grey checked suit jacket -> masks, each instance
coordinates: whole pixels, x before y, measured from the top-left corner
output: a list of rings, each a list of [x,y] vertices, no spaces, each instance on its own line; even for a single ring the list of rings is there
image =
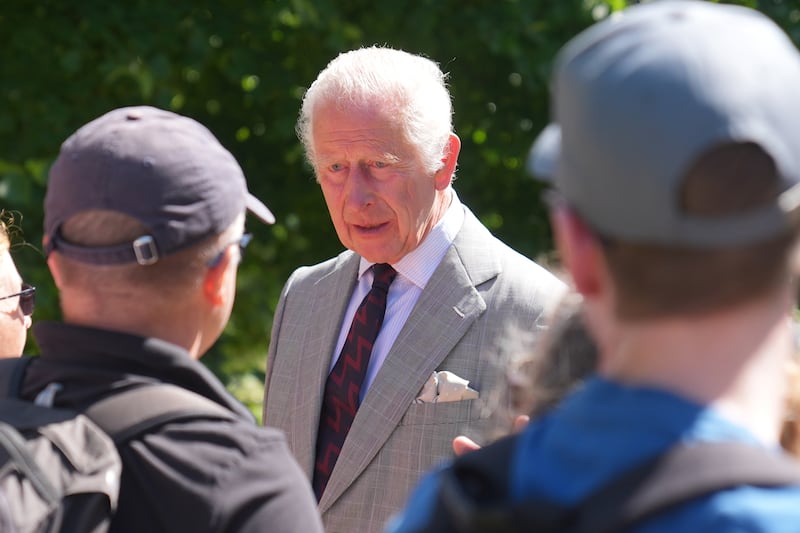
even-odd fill
[[[488,414],[485,403],[505,364],[500,356],[504,343],[515,326],[529,332],[539,329],[544,315],[563,295],[564,285],[548,272],[500,242],[466,208],[463,226],[424,290],[360,406],[319,506],[327,532],[380,532],[389,518],[403,506],[408,494],[423,473],[442,460],[452,456],[451,440],[461,433],[481,441]],[[347,304],[355,285],[360,257],[348,250],[330,261],[296,270],[285,285],[275,314],[268,356],[264,416],[264,424],[285,430],[291,450],[311,480],[323,389]],[[413,404],[427,378],[436,370],[448,370],[470,381],[470,386],[480,391],[481,399],[438,404]]]

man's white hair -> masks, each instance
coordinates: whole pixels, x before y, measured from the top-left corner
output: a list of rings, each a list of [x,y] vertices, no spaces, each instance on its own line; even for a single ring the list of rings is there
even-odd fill
[[[314,113],[322,107],[333,104],[340,109],[356,109],[363,106],[379,104],[389,113],[396,117],[401,126],[407,141],[416,147],[422,163],[428,172],[432,173],[442,168],[450,134],[453,130],[451,97],[446,86],[446,76],[435,62],[424,57],[395,49],[373,46],[343,53],[333,59],[319,75],[305,94],[296,129],[299,138],[304,146],[307,158],[315,169],[316,156],[312,133]]]

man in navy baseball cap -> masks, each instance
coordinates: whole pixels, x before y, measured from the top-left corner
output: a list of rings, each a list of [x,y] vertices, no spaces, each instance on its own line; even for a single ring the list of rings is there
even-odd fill
[[[72,259],[93,264],[121,264],[133,261],[149,264],[225,230],[246,208],[265,223],[274,224],[274,217],[266,206],[248,192],[243,172],[235,159],[204,126],[190,118],[152,107],[141,106],[116,109],[82,127],[65,142],[51,170],[45,202],[45,229],[48,253],[55,250]],[[92,210],[109,211],[126,215],[142,223],[148,232],[135,240],[106,246],[82,246],[62,237],[60,232],[63,224],[74,215]]]
[[[118,505],[109,532],[323,531],[310,486],[288,450],[283,433],[256,425],[250,412],[227,392],[223,384],[197,360],[213,345],[229,319],[234,300],[238,265],[251,235],[244,232],[247,211],[266,223],[275,222],[270,210],[247,191],[244,175],[236,160],[204,126],[189,118],[151,107],[131,107],[113,110],[82,127],[65,141],[50,173],[45,205],[45,241],[48,264],[59,291],[63,322],[38,322],[33,330],[42,354],[29,363],[21,389],[22,397],[82,411],[99,400],[155,384],[170,384],[202,405],[212,401],[225,415],[189,416],[155,426],[118,446],[123,466]],[[63,526],[70,529],[69,512]]]

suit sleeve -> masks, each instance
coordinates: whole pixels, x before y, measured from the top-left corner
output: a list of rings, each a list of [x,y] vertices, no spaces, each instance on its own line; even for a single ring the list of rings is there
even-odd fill
[[[268,423],[266,419],[267,410],[266,405],[271,382],[272,372],[274,368],[274,358],[276,354],[278,341],[282,324],[286,301],[290,287],[297,272],[294,272],[287,281],[282,290],[273,320],[267,357],[266,364],[265,386],[264,390],[262,416],[262,424],[266,426]]]

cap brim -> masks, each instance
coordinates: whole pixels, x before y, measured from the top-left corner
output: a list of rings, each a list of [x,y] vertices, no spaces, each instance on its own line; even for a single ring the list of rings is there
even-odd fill
[[[526,164],[526,169],[529,174],[540,180],[550,182],[554,181],[558,159],[559,159],[561,148],[561,130],[558,124],[551,123],[541,132],[533,144],[529,152]]]
[[[247,193],[246,200],[246,206],[249,211],[266,224],[275,224],[275,218],[271,211],[263,203],[250,193]]]

